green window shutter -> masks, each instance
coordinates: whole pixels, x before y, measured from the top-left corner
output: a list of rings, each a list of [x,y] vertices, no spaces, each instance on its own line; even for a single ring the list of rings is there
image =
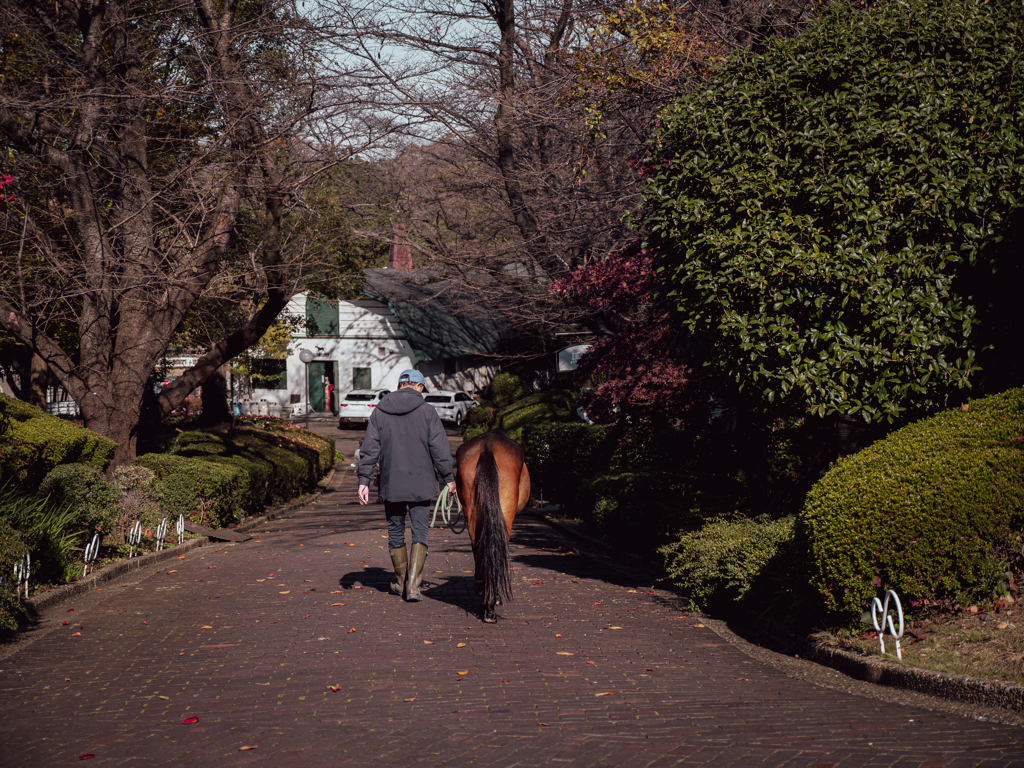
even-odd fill
[[[311,336],[338,336],[340,331],[339,310],[337,302],[320,300],[315,298],[307,297],[306,304],[306,322]]]
[[[353,389],[372,389],[372,383],[371,368],[353,368]]]

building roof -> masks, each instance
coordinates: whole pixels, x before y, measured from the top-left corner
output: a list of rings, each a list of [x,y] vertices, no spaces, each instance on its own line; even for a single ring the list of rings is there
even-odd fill
[[[480,304],[465,284],[441,276],[437,270],[426,268],[411,269],[367,269],[363,294],[386,304],[402,327],[419,360],[424,361],[471,354],[492,353],[507,325],[497,312]]]

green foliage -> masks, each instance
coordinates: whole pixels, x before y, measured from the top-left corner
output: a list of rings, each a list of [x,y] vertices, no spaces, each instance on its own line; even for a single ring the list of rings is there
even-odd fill
[[[49,497],[52,502],[68,506],[75,515],[74,526],[88,533],[99,532],[103,538],[113,531],[116,520],[117,491],[106,481],[104,476],[91,467],[81,464],[66,464],[54,467],[40,485],[40,493]]]
[[[114,454],[116,443],[75,424],[47,414],[40,409],[0,394],[0,475],[12,479],[24,488],[34,491],[50,471],[58,465],[75,463],[87,465],[100,472],[105,472]]]
[[[113,486],[117,495],[116,508],[115,535],[114,540],[119,544],[126,543],[128,533],[135,522],[141,520],[144,529],[151,530],[158,526],[162,516],[157,501],[156,478],[155,473],[143,466],[137,464],[118,466],[113,473]]]
[[[674,585],[680,588],[687,597],[692,610],[729,609],[739,602],[751,602],[751,598],[764,596],[772,587],[772,580],[785,575],[793,558],[793,517],[773,520],[765,515],[754,519],[714,519],[695,531],[682,534],[678,540],[658,550],[665,557],[666,569]]]
[[[490,385],[488,392],[488,399],[500,407],[526,396],[529,390],[525,383],[522,379],[514,374],[505,372],[495,376]]]
[[[1006,577],[1007,567],[999,555],[1010,536],[1024,528],[1024,389],[1017,389],[969,403],[967,408],[948,411],[907,426],[866,449],[837,463],[812,489],[797,519],[796,537],[803,568],[823,612],[836,622],[849,623],[859,617],[867,602],[882,589],[894,588],[905,604],[924,599],[948,599],[962,604],[991,597]]]
[[[4,514],[0,512],[0,571],[6,583],[0,586],[0,631],[12,631],[16,629],[23,610],[16,597],[13,580],[13,570],[15,563],[22,559],[26,550],[26,546],[18,532]],[[0,504],[3,504],[3,491],[0,489]]]
[[[169,454],[146,454],[135,462],[155,473],[155,495],[162,511],[173,518],[183,513],[186,518],[205,525],[220,526],[236,521],[243,515],[256,514],[267,504],[281,503],[311,491],[332,465],[335,453],[332,439],[282,424],[275,425],[268,422],[262,428],[244,427],[236,429],[229,438],[206,432],[184,432],[177,437]]]
[[[521,441],[526,455],[526,463],[531,473],[532,495],[539,496],[542,491],[544,498],[566,504],[575,500],[577,491],[583,480],[598,474],[605,469],[612,446],[609,426],[589,425],[578,423],[533,424],[524,428]]]
[[[973,328],[988,299],[973,293],[981,274],[997,269],[1019,275],[1018,256],[999,242],[1019,225],[1024,157],[1024,5],[1008,0],[890,0],[867,11],[839,4],[806,34],[773,44],[766,55],[737,58],[701,92],[674,102],[662,115],[662,129],[648,159],[644,217],[660,254],[656,263],[665,298],[678,309],[677,318],[703,353],[708,375],[758,406],[817,414],[858,414],[869,420],[892,420],[937,403],[951,390],[970,385],[979,344]]]
[[[32,553],[32,581],[36,583],[49,583],[68,580],[76,576],[75,559],[76,542],[85,533],[77,524],[75,511],[72,507],[26,492],[8,479],[0,488],[0,516],[16,531],[24,548]]]

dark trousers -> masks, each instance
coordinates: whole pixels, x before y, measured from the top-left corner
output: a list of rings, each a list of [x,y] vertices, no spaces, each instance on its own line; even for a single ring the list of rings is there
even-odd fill
[[[384,505],[388,531],[388,547],[392,549],[405,546],[405,521],[408,514],[412,535],[412,542],[427,545],[430,510],[430,500],[407,502],[395,502],[385,501]]]

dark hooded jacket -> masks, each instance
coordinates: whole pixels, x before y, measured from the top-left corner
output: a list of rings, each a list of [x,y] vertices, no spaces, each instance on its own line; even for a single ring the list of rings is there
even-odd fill
[[[358,484],[370,486],[375,464],[380,463],[380,495],[386,501],[422,501],[432,499],[439,489],[434,467],[445,484],[454,480],[451,448],[440,419],[435,411],[413,387],[405,387],[387,395],[380,401],[370,418],[361,449],[358,470]]]

